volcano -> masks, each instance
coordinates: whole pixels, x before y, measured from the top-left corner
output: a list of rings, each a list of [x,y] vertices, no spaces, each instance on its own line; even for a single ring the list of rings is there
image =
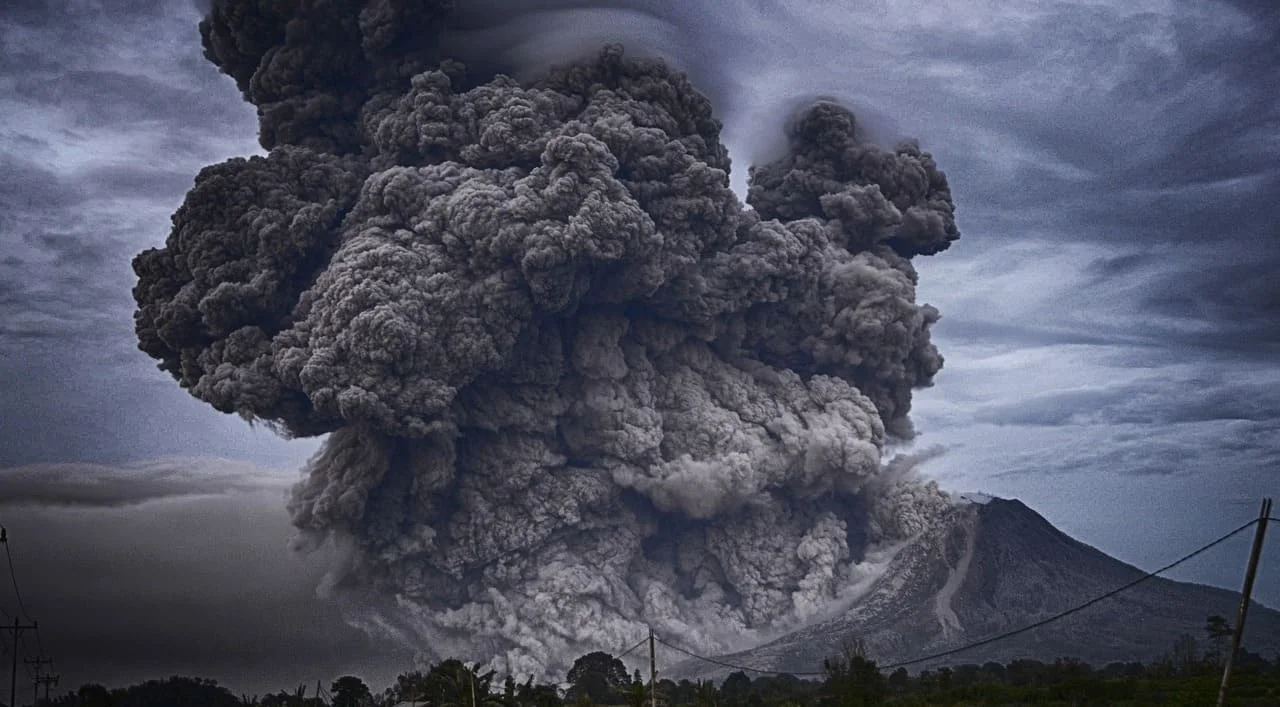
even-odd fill
[[[885,570],[858,598],[837,614],[743,652],[718,656],[719,661],[763,671],[802,673],[820,671],[824,659],[839,654],[848,641],[861,641],[869,658],[887,666],[957,648],[1042,621],[1141,578],[1147,574],[1065,534],[1018,500],[961,497],[937,522],[894,550]],[[913,671],[951,665],[1020,659],[1051,661],[1060,657],[1077,658],[1098,667],[1112,662],[1149,661],[1167,652],[1177,637],[1189,633],[1204,647],[1205,618],[1216,613],[1234,621],[1239,603],[1238,592],[1155,577],[1057,621],[998,641],[908,666]],[[1280,612],[1253,602],[1242,645],[1249,650],[1269,656],[1280,652]],[[673,667],[668,674],[675,678],[720,679],[733,670],[690,659]]]

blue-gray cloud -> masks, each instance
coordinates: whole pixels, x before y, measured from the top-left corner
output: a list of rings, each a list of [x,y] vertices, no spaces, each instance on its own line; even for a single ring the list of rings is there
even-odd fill
[[[68,506],[111,507],[135,505],[161,499],[274,490],[282,497],[292,476],[249,464],[222,459],[197,457],[193,458],[164,458],[111,465],[91,463],[40,463],[0,469],[0,506]]]
[[[1221,376],[1195,375],[1176,377],[1163,375],[1108,386],[1071,389],[1031,395],[1017,400],[978,408],[975,412],[976,421],[997,424],[1035,426],[1059,426],[1086,423],[1095,424],[1129,424],[1162,425],[1219,420],[1241,420],[1264,422],[1280,421],[1280,389],[1275,378],[1252,381],[1226,381]]]

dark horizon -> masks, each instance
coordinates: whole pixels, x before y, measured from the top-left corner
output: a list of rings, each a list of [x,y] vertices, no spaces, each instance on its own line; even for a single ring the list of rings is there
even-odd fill
[[[114,688],[177,675],[213,679],[236,694],[264,694],[351,674],[360,677],[377,691],[393,683],[396,675],[417,669],[413,654],[386,642],[375,641],[347,625],[331,602],[314,600],[314,588],[321,583],[325,563],[294,557],[299,574],[285,582],[261,538],[284,532],[288,521],[275,505],[274,494],[257,491],[226,498],[208,496],[203,511],[213,516],[243,515],[243,508],[252,508],[249,525],[219,524],[235,531],[214,543],[203,544],[170,569],[178,576],[234,574],[269,583],[242,610],[224,588],[189,586],[180,607],[169,599],[164,614],[156,614],[156,605],[138,604],[121,615],[104,616],[124,605],[112,595],[86,603],[83,586],[72,577],[71,568],[94,569],[120,562],[120,556],[95,556],[95,549],[76,546],[76,536],[92,530],[64,523],[65,534],[42,532],[40,514],[19,508],[6,515],[25,604],[42,628],[42,646],[55,660],[53,671],[64,676],[59,688],[64,692],[92,682]],[[1280,566],[1280,551],[1275,541],[1265,546],[1253,604],[1278,611],[1273,595],[1275,568]],[[199,496],[178,496],[152,501],[152,517],[163,526],[174,524],[203,502]],[[136,656],[120,655],[116,661],[102,659],[115,653],[115,640],[146,631],[157,652],[142,650]],[[130,545],[148,541],[135,526],[115,543],[122,556],[132,546],[154,562],[163,559],[164,546]],[[1212,554],[1239,562],[1241,582],[1252,536],[1251,528]],[[0,576],[0,607],[14,602],[6,570]],[[28,558],[63,557],[57,572],[44,571]],[[658,659],[672,665],[689,660],[685,655],[663,648]],[[172,613],[201,613],[176,628],[164,616]],[[133,592],[120,577],[111,588],[115,593]],[[606,652],[621,653],[627,646],[598,646]],[[1239,583],[1216,587],[1239,595]],[[193,645],[186,639],[192,635],[203,638]],[[1196,547],[1177,548],[1179,556]],[[152,562],[133,560],[145,568]],[[1145,572],[1157,567],[1136,567]]]

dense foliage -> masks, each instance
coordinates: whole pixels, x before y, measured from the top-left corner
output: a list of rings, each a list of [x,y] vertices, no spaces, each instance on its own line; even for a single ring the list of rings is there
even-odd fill
[[[720,682],[659,680],[656,699],[660,707],[862,707],[868,705],[1201,705],[1215,702],[1221,671],[1222,633],[1210,622],[1208,650],[1189,635],[1178,639],[1164,657],[1150,663],[1115,663],[1099,668],[1066,657],[1052,662],[1017,660],[1007,663],[968,664],[925,670],[912,674],[902,667],[886,674],[854,644],[824,662],[823,680],[804,680],[788,674],[751,676],[736,671]],[[629,677],[621,660],[601,651],[579,657],[561,686],[507,679],[496,685],[493,674],[452,658],[425,670],[402,673],[393,685],[375,695],[358,676],[341,676],[318,696],[304,687],[261,696],[236,696],[212,680],[174,677],[111,690],[93,683],[45,703],[41,707],[391,707],[399,705],[442,707],[587,707],[594,705],[649,707],[653,695],[638,671]],[[1238,659],[1229,703],[1238,707],[1280,705],[1280,655],[1269,659],[1245,650]]]

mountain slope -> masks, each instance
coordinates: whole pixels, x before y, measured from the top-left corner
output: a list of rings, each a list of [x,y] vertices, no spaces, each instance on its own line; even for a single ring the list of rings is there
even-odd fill
[[[837,654],[848,640],[862,639],[869,656],[883,666],[968,644],[1040,621],[1133,581],[1146,574],[1064,534],[1018,500],[991,499],[988,503],[959,503],[942,520],[898,552],[885,574],[844,614],[801,629],[747,651],[720,657],[722,661],[768,671],[801,672],[821,670],[823,658]],[[927,663],[909,666],[914,670],[944,665],[1030,658],[1046,661],[1069,656],[1100,666],[1115,661],[1147,661],[1167,651],[1181,633],[1203,640],[1206,616],[1219,613],[1234,622],[1239,594],[1206,586],[1154,578],[1070,616],[1022,634]],[[1253,603],[1244,640],[1246,648],[1269,655],[1280,651],[1280,612]],[[687,660],[670,671],[676,677],[719,678],[731,671]]]

